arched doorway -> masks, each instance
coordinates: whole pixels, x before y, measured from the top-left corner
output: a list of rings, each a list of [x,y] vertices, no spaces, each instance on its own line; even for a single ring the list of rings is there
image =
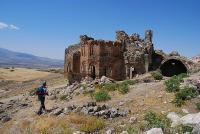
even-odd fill
[[[149,65],[149,71],[153,71],[158,69],[161,65],[161,64],[164,59],[164,58],[161,54],[155,53],[153,53],[152,58],[152,63],[150,67]]]
[[[187,68],[182,61],[181,61],[177,59],[170,59],[166,61],[165,61],[161,66],[160,68],[163,75],[169,77],[183,73],[187,73]]]
[[[76,73],[80,73],[80,52],[77,52],[73,54],[73,72]]]
[[[90,70],[91,78],[95,79],[96,78],[96,74],[95,67],[94,65],[90,65]]]

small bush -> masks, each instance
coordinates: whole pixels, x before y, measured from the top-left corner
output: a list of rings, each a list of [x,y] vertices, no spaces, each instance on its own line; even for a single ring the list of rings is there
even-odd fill
[[[126,128],[126,131],[130,134],[139,134],[139,129],[130,125],[131,126],[127,126]]]
[[[101,90],[97,92],[94,94],[94,97],[97,102],[109,100],[111,99],[107,91],[103,90]]]
[[[60,98],[60,100],[68,100],[68,95],[61,95]]]
[[[193,127],[187,125],[183,125],[182,128],[182,132],[184,133],[188,132],[192,132],[193,128]]]
[[[35,89],[32,89],[29,93],[30,96],[32,96],[36,95],[37,88],[33,88]]]
[[[178,126],[171,128],[171,126],[168,133],[170,134],[174,134],[178,133],[179,134],[183,134],[187,132],[192,132],[193,128],[193,127],[186,125],[178,125]]]
[[[199,111],[200,109],[200,102],[198,103],[196,103],[196,107]]]
[[[182,79],[181,78],[177,76],[173,76],[173,77],[166,81],[165,80],[165,84],[167,92],[178,92],[180,89],[180,83]]]
[[[14,69],[10,69],[10,72],[14,72],[16,70]]]
[[[108,83],[102,84],[100,85],[100,89],[104,90],[105,91],[116,91],[116,90],[123,94],[127,93],[129,91],[129,87],[127,86],[132,85],[136,83],[136,81],[130,80],[124,80],[123,82],[119,83]]]
[[[114,83],[106,83],[101,85],[101,89],[109,91],[114,91],[118,89],[118,84]]]
[[[184,73],[182,73],[177,76],[181,79],[188,77],[188,74]]]
[[[136,84],[136,81],[132,80],[124,80],[121,84],[133,85]]]
[[[124,83],[123,83],[119,85],[118,91],[123,94],[127,93],[129,90],[129,88],[128,84]]]
[[[183,89],[179,89],[181,90],[175,94],[175,98],[173,102],[174,102],[176,106],[181,107],[185,102],[183,101],[188,100],[192,98],[195,98],[198,94],[198,93],[194,88],[190,87],[184,87]]]
[[[167,128],[169,124],[169,120],[165,117],[163,117],[156,115],[157,114],[151,111],[149,112],[147,112],[144,117],[147,122],[147,125],[148,129],[155,128],[162,128],[162,129],[164,132]]]
[[[152,77],[156,80],[162,80],[163,79],[163,75],[158,71],[155,71],[151,73]]]

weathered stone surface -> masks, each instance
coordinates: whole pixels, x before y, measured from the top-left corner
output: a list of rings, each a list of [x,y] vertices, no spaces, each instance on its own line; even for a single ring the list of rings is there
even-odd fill
[[[168,55],[173,56],[180,56],[180,55],[177,51],[173,51]]]
[[[126,131],[123,131],[119,134],[130,134]]]
[[[137,117],[134,116],[130,118],[129,121],[132,125],[133,124],[137,122]]]
[[[163,134],[162,129],[160,128],[152,128],[152,129],[145,132],[145,134]]]
[[[106,134],[113,134],[114,130],[112,127],[110,130],[109,128],[106,132]]]
[[[111,81],[106,81],[105,76],[117,80],[122,80],[128,78],[126,77],[133,78],[136,74],[140,74],[144,73],[148,71],[148,66],[152,63],[153,45],[152,40],[152,36],[153,32],[150,30],[145,31],[145,39],[141,39],[138,34],[132,34],[130,37],[125,31],[116,31],[116,41],[95,40],[92,38],[85,35],[80,36],[80,43],[69,47],[65,51],[65,63],[64,72],[65,76],[69,79],[69,83],[71,84],[76,81],[80,81],[85,77],[94,79],[100,77],[102,82],[113,82]]]
[[[198,113],[192,114],[188,114],[184,116],[180,119],[181,124],[185,124],[183,125],[188,124],[194,125],[200,123],[200,112]]]
[[[62,108],[58,108],[54,110],[53,110],[52,114],[54,115],[58,115],[62,113],[63,111],[63,109]]]
[[[74,131],[76,132],[73,132],[73,134],[85,134],[85,132],[78,131]]]
[[[196,125],[193,129],[192,134],[200,134],[200,123]]]
[[[174,127],[182,123],[180,121],[181,118],[174,112],[170,112],[169,114],[168,112],[167,118],[171,120],[172,124],[171,123],[171,127]]]

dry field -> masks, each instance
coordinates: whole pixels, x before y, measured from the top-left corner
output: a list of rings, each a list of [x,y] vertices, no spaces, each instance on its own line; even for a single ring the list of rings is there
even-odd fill
[[[45,77],[49,75],[51,73],[45,72],[43,72],[32,69],[20,68],[8,69],[10,68],[0,68],[0,80],[7,80],[20,82],[32,80]]]

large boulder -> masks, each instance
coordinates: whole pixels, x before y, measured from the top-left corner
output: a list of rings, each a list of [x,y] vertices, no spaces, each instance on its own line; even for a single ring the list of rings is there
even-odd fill
[[[153,128],[145,132],[145,134],[163,134],[162,129],[160,128]]]
[[[105,76],[102,76],[100,80],[100,83],[113,83],[114,81],[114,80]]]
[[[171,120],[172,124],[171,123],[171,127],[176,127],[174,126],[180,125],[180,120],[181,118],[174,112],[170,112],[169,114],[168,112],[167,118]]]
[[[192,134],[200,134],[200,123],[196,125],[193,129]]]
[[[184,125],[188,124],[195,125],[200,123],[200,112],[198,113],[192,114],[188,114],[184,116],[180,119],[181,124],[185,124]]]

